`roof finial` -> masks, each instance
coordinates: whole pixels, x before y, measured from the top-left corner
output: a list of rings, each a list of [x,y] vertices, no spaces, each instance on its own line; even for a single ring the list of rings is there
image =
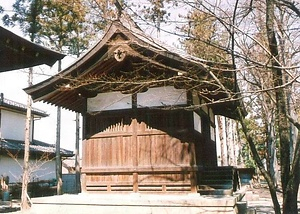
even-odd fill
[[[117,0],[115,0],[115,6],[117,7],[118,11],[118,19],[119,19],[122,13],[123,9],[119,1]]]

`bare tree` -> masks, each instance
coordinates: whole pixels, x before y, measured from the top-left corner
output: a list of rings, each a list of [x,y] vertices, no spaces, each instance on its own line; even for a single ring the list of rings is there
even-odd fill
[[[299,43],[298,27],[295,23],[299,22],[299,12],[297,4],[289,1],[275,1],[271,0],[261,1],[245,1],[239,0],[228,2],[207,0],[201,1],[175,1],[177,5],[184,5],[190,8],[193,14],[201,14],[190,18],[186,23],[193,28],[188,28],[182,33],[174,33],[189,41],[193,41],[194,47],[208,47],[214,47],[216,54],[220,50],[224,55],[220,59],[230,64],[236,72],[241,91],[240,96],[250,105],[245,106],[254,121],[261,129],[260,135],[255,135],[241,111],[239,121],[255,161],[258,167],[268,183],[276,214],[281,212],[280,203],[277,197],[277,190],[278,186],[274,171],[274,162],[276,158],[274,151],[278,148],[281,171],[281,185],[283,192],[283,213],[297,213],[297,194],[299,186],[299,137],[292,130],[299,129],[298,122],[295,116],[299,110],[299,99],[297,93],[299,89],[299,47],[295,44]],[[104,75],[100,78],[93,77],[74,80],[71,87],[85,87],[89,90],[108,89],[120,90],[129,93],[141,90],[145,87],[153,87],[162,84],[179,83],[196,90],[195,84],[208,84],[220,91],[225,89],[225,93],[229,93],[232,100],[237,99],[237,94],[233,94],[224,87],[226,80],[211,79],[205,80],[192,73],[192,68],[188,68],[187,76],[175,77],[162,76],[142,77],[133,72],[118,79],[112,76]],[[207,37],[197,35],[196,22],[207,17],[217,30]],[[156,10],[164,10],[164,4],[159,1],[152,1],[160,3]],[[258,142],[262,142],[264,148],[263,152],[258,150]],[[263,165],[262,158],[268,159],[267,168]],[[206,96],[208,102],[215,102],[202,92],[201,96]],[[208,66],[212,72],[217,71],[213,66]],[[152,18],[148,23],[158,20]],[[199,29],[206,27],[202,23]],[[196,49],[188,49],[193,53]],[[163,31],[161,24],[159,29]],[[150,9],[145,11],[154,12]],[[201,57],[205,58],[204,52]],[[157,22],[153,25],[157,27]]]
[[[269,160],[267,171],[262,162],[262,157],[256,146],[259,138],[253,134],[242,114],[240,118],[241,125],[252,152],[254,158],[258,166],[268,183],[273,201],[276,213],[281,213],[279,202],[276,194],[277,186],[274,174],[273,164],[275,156],[273,152],[277,147],[279,152],[281,171],[281,184],[283,191],[283,213],[297,213],[297,195],[299,183],[299,161],[297,155],[299,151],[299,141],[296,140],[296,136],[291,137],[291,130],[294,130],[290,123],[291,112],[297,112],[295,104],[297,94],[295,89],[300,86],[297,81],[299,77],[299,59],[299,47],[295,46],[294,43],[298,36],[294,29],[296,20],[299,20],[296,5],[293,3],[294,8],[293,13],[287,9],[292,8],[283,6],[282,2],[268,1],[247,2],[237,1],[233,2],[232,6],[233,10],[223,7],[226,9],[217,8],[213,1],[202,1],[199,8],[191,6],[196,10],[200,10],[211,15],[219,22],[219,26],[224,28],[228,33],[230,38],[226,49],[231,55],[233,66],[240,71],[238,75],[245,84],[241,85],[243,97],[247,103],[252,104],[245,107],[252,111],[249,111],[258,124],[264,121],[265,126],[261,126],[262,131],[264,130],[265,136],[261,139],[265,139],[267,149],[264,156]],[[287,59],[295,65],[286,64]],[[217,47],[224,50],[225,44]],[[278,148],[275,144],[276,141],[280,142]],[[200,39],[198,41],[209,43]],[[293,102],[293,108],[289,108]],[[288,58],[286,53],[290,53]],[[276,42],[279,38],[280,42]],[[256,111],[256,115],[252,113]],[[286,16],[283,14],[290,14]],[[286,17],[293,17],[288,19]],[[248,25],[252,23],[255,25]]]

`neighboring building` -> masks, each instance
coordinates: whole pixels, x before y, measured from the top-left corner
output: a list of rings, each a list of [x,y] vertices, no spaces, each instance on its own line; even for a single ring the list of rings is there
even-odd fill
[[[26,111],[26,105],[4,98],[3,92],[0,95],[0,176],[9,176],[9,183],[22,182],[24,146]],[[55,145],[45,143],[40,141],[34,140],[34,126],[35,120],[48,116],[45,112],[35,108],[32,108],[32,122],[31,127],[33,127],[30,133],[30,169],[31,173],[30,177],[30,181],[52,180],[56,178],[55,165]],[[61,149],[61,154],[62,158],[73,156],[73,152],[65,149]]]
[[[123,14],[119,20],[112,22],[104,36],[95,46],[76,62],[58,74],[24,90],[31,95],[34,101],[44,101],[82,114],[83,118],[82,187],[83,192],[181,192],[192,193],[198,192],[200,171],[205,167],[217,167],[215,124],[214,115],[219,114],[236,119],[236,112],[239,102],[230,100],[228,91],[235,93],[237,89],[235,75],[231,66],[206,61],[169,48],[157,42],[145,34],[130,18]],[[220,82],[216,81],[217,76]]]
[[[12,70],[31,67],[39,65],[44,64],[51,66],[58,60],[63,59],[65,55],[51,50],[44,47],[31,42],[22,37],[19,36],[0,26],[0,73]]]

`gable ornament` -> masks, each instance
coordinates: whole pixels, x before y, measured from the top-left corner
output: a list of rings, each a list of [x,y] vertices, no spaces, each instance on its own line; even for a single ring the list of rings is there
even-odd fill
[[[124,49],[120,47],[118,48],[114,51],[114,56],[116,60],[120,62],[121,61],[123,61],[126,56],[126,50],[124,50]]]

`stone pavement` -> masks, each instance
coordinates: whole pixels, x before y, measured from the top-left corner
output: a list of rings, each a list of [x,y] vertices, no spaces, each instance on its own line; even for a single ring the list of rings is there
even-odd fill
[[[55,196],[36,198],[32,198],[33,205],[30,210],[24,213],[31,214],[53,214],[53,213],[57,214],[61,213],[66,214],[89,214],[93,213],[114,214],[122,213],[131,214],[167,213],[176,214],[186,214],[203,213],[207,214],[224,213],[237,213],[237,210],[234,206],[237,199],[229,196],[201,196],[189,195],[185,196],[155,195],[125,194],[126,195],[104,194],[80,194],[78,195],[69,195]],[[258,213],[274,213],[272,207],[272,201],[247,201],[247,206]],[[19,209],[19,201],[13,201],[0,204],[0,213],[5,213],[9,212],[18,213],[23,213],[16,210]]]
[[[237,196],[201,196],[198,194],[191,194],[165,195],[159,194],[155,195],[151,194],[146,194],[129,193],[125,194],[90,194],[68,195],[34,198],[32,200],[33,204],[30,210],[25,213],[30,214],[40,214],[38,213],[47,214],[59,213],[68,214],[89,214],[93,213],[116,214],[144,214],[157,213],[161,214],[165,213],[176,214],[186,214],[203,213],[207,214],[224,213],[235,213]],[[14,213],[21,213],[20,211]]]
[[[273,208],[273,204],[271,199],[269,198],[265,198],[261,197],[258,195],[254,194],[250,194],[246,193],[245,197],[246,197],[248,212],[250,214],[254,213],[257,214],[271,214],[275,213]]]
[[[47,211],[55,209],[55,213],[90,214],[91,212],[95,213],[116,214],[121,214],[125,213],[130,214],[168,213],[173,214],[189,214],[204,213],[208,214],[223,213],[234,213],[236,198],[235,196],[201,196],[198,194],[176,195],[148,194],[128,193],[130,194],[89,194],[69,195],[57,196],[45,198],[39,198],[33,199],[33,205],[30,214],[37,214],[42,210],[43,214],[52,213]]]
[[[14,200],[12,201],[1,201],[0,199],[0,213],[9,213],[14,212],[20,210],[20,205],[19,201]]]
[[[32,214],[43,214],[52,213],[74,214],[78,213],[83,214],[100,213],[108,214],[112,213],[115,214],[119,213],[132,214],[142,214],[157,213],[161,214],[166,213],[178,214],[195,213],[203,213],[207,214],[212,213],[237,213],[232,204],[239,198],[225,196],[201,196],[193,194],[184,196],[180,195],[157,195],[129,193],[127,194],[89,194],[69,195],[55,196],[39,198],[32,198],[33,204],[32,208],[25,213]],[[268,190],[266,189],[262,191],[253,191],[250,189],[246,189],[244,193],[244,197],[241,204],[247,205],[247,210],[243,213],[252,214],[273,214],[274,212],[272,202],[268,194]],[[23,213],[15,210],[19,207],[19,201],[13,201],[13,203],[6,202],[5,204],[0,205],[0,214],[10,210],[7,208],[11,207],[10,212],[17,213]],[[223,208],[223,212],[216,210],[219,208]],[[298,205],[300,208],[300,199]]]

